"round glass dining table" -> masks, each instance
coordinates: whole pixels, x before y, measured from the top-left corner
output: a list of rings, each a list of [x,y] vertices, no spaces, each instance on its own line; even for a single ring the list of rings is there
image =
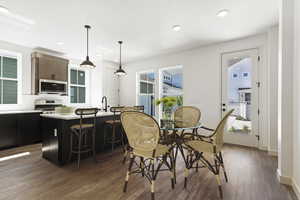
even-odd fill
[[[187,159],[184,152],[184,145],[183,145],[185,141],[192,139],[191,137],[185,137],[185,133],[188,133],[197,134],[197,130],[202,127],[202,123],[201,122],[197,123],[197,125],[189,127],[177,127],[176,125],[176,121],[173,121],[166,126],[160,127],[161,131],[161,139],[160,144],[170,145],[171,150],[171,154],[173,162],[172,162],[174,173],[174,179],[176,184],[176,163],[177,159],[178,151],[180,152],[185,163],[186,161],[187,163]]]

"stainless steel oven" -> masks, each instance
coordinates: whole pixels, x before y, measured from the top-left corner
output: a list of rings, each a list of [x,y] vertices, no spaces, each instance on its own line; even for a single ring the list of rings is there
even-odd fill
[[[68,90],[67,84],[68,86],[67,82],[51,80],[40,79],[39,86],[39,93],[42,94],[55,94],[66,95],[67,93],[67,88]]]

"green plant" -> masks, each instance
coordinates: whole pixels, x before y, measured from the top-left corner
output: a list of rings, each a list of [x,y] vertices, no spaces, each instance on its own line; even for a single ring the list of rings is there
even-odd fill
[[[155,103],[157,106],[161,104],[163,104],[164,109],[172,109],[177,103],[177,98],[175,97],[164,97],[160,99],[157,99]]]
[[[243,126],[243,130],[248,132],[249,130],[249,126],[245,125]]]
[[[163,118],[166,119],[171,119],[172,114],[172,110],[175,105],[177,105],[177,98],[175,97],[162,97],[164,98],[158,99],[156,100],[155,103],[157,106],[161,104],[163,105]]]
[[[230,132],[235,132],[236,130],[237,129],[233,126],[232,125],[229,129]]]
[[[183,106],[183,96],[177,96],[177,106]]]

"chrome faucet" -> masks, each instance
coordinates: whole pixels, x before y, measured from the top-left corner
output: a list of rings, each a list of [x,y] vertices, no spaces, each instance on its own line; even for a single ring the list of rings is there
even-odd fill
[[[103,109],[103,104],[105,100],[105,106],[103,110],[106,112],[108,111],[107,101],[107,97],[105,96],[103,96],[102,99],[101,103],[102,101],[102,107]]]

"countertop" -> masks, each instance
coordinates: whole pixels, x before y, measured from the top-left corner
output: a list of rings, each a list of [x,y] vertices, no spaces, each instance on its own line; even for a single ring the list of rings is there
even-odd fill
[[[12,114],[16,114],[31,113],[42,113],[42,111],[38,110],[8,110],[6,111],[0,111],[0,115]]]
[[[56,113],[52,114],[42,114],[39,116],[46,118],[52,118],[56,119],[69,120],[80,119],[80,116],[79,116],[75,114],[65,114]],[[114,114],[111,112],[98,112],[97,115],[97,117],[111,116]],[[87,116],[83,117],[85,118],[91,118],[95,116],[93,115],[89,115]]]

